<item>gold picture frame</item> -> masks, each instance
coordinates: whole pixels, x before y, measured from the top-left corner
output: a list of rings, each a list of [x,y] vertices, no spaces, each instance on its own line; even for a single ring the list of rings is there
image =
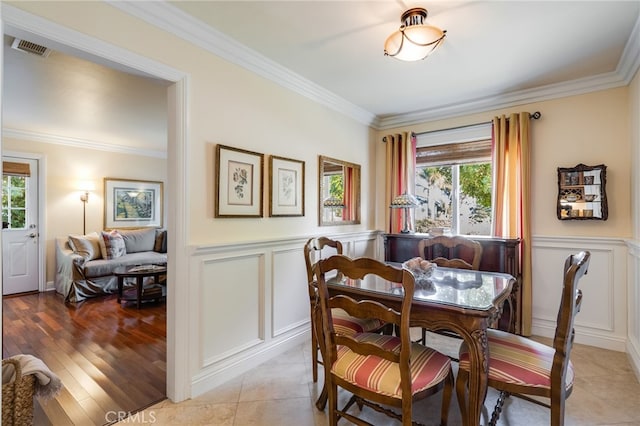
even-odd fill
[[[264,154],[217,144],[216,149],[216,163],[215,190],[216,194],[215,213],[215,218],[222,218],[263,217],[263,176]]]
[[[149,227],[163,227],[163,183],[158,181],[150,181],[106,177],[104,181],[104,229],[118,229]]]
[[[305,162],[303,161],[271,155],[270,159],[269,178],[269,216],[274,217],[283,217],[304,216],[305,211],[305,193],[304,189],[305,181]]]

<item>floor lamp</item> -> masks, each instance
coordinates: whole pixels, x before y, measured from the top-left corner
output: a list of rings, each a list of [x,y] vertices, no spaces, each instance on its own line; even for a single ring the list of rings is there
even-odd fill
[[[404,222],[403,229],[399,232],[404,233],[411,233],[411,227],[409,213],[409,209],[415,208],[420,204],[416,197],[405,192],[400,195],[395,197],[392,201],[389,207],[392,209],[403,209]]]
[[[88,202],[89,198],[89,191],[93,191],[95,189],[93,183],[89,181],[79,183],[79,188],[82,192],[80,196],[80,199],[83,204],[83,235],[86,235],[86,206]]]
[[[88,201],[89,196],[89,192],[85,191],[82,195],[81,193],[80,200],[82,201],[83,205],[83,235],[86,235],[86,205]]]

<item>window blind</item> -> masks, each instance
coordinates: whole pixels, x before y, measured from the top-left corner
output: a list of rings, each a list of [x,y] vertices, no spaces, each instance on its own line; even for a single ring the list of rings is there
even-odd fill
[[[30,165],[27,163],[19,163],[13,162],[3,161],[2,166],[3,164],[3,175],[17,176],[30,177]]]
[[[491,139],[469,142],[418,147],[416,151],[416,165],[450,165],[463,164],[482,161],[490,161],[491,157]]]

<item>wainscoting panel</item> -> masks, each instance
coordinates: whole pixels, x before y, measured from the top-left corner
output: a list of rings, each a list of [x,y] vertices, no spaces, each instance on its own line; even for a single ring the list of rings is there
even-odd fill
[[[590,250],[591,260],[587,275],[579,283],[583,293],[582,309],[575,320],[576,342],[625,352],[627,329],[626,282],[627,276],[626,254],[627,249],[623,240],[595,238],[573,238],[535,237],[532,252],[533,312],[533,324],[532,331],[534,335],[552,337],[555,330],[556,319],[560,301],[564,262],[567,257],[582,250]]]
[[[376,246],[377,240],[375,236],[372,236],[367,238],[357,239],[353,241],[353,257],[367,257],[376,258]]]
[[[273,251],[272,281],[273,285],[272,303],[273,309],[272,315],[273,321],[273,337],[279,336],[293,329],[308,325],[310,321],[309,298],[306,271],[302,248],[297,245],[286,249]]]
[[[310,339],[310,325],[306,270],[303,253],[303,247],[309,237],[299,237],[275,240],[190,247],[190,270],[199,272],[194,274],[191,298],[197,299],[198,312],[190,312],[191,331],[199,351],[192,355],[190,370],[191,380],[191,398],[205,392]],[[376,232],[367,231],[323,235],[341,241],[348,255],[367,255],[375,253]],[[322,253],[323,258],[334,254],[328,251]]]
[[[229,357],[262,342],[264,338],[263,304],[264,296],[264,254],[242,256],[202,261],[202,277],[200,302],[201,310],[201,324],[206,325],[202,330],[201,340],[203,351],[202,355],[203,367]]]
[[[640,241],[631,241],[627,243],[629,248],[628,265],[628,284],[627,288],[628,296],[628,333],[627,352],[637,378],[640,380]]]

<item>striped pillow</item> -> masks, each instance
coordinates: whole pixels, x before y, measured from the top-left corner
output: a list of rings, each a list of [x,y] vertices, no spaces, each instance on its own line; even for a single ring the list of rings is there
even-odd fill
[[[366,356],[355,353],[345,346],[339,346],[337,358],[331,369],[333,374],[361,388],[399,399],[403,398],[400,386],[400,370],[398,364],[372,355]],[[413,343],[410,357],[411,361],[412,393],[416,393],[436,385],[443,381],[449,373],[451,367],[450,358],[428,347]],[[356,340],[370,342],[389,350],[399,351],[401,344],[399,337],[370,333],[362,333],[355,336]]]
[[[488,329],[487,333],[490,356],[489,363],[489,379],[507,383],[550,389],[551,383],[551,371],[555,350],[551,347],[521,336],[493,329]],[[469,357],[467,345],[463,343],[460,349],[459,368],[465,370],[470,371]],[[569,360],[566,377],[566,390],[573,386],[574,372],[572,364]]]

